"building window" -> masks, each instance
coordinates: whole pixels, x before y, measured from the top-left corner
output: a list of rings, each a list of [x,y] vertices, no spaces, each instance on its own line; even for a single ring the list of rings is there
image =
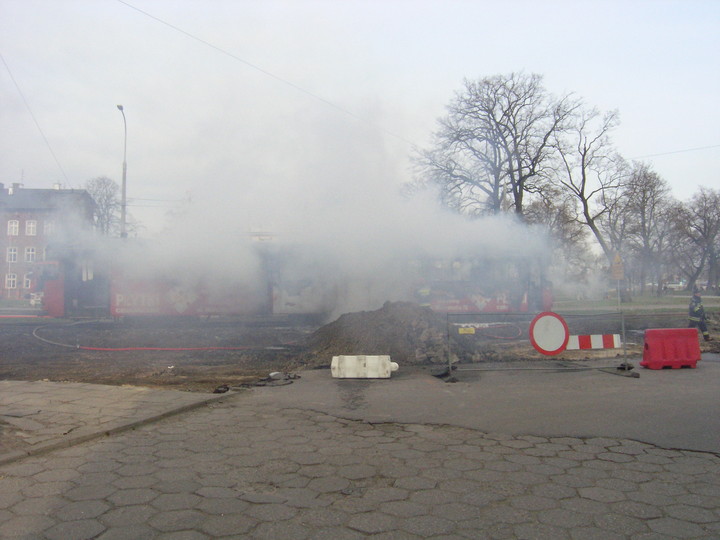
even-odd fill
[[[16,289],[17,287],[17,275],[15,274],[6,274],[5,283],[5,288],[8,289]]]
[[[9,220],[8,223],[7,232],[8,236],[18,236],[19,234],[19,221],[17,220]]]
[[[37,221],[35,220],[27,220],[26,223],[26,227],[25,234],[28,236],[36,236],[37,234]]]
[[[48,220],[44,222],[43,227],[43,231],[44,235],[49,235],[53,233],[55,228],[55,224],[52,220]]]
[[[36,252],[36,251],[35,247],[26,247],[25,250],[25,254],[24,261],[27,263],[35,262]]]
[[[7,250],[7,254],[6,261],[10,263],[18,262],[17,261],[17,247],[8,247]]]
[[[32,286],[32,274],[25,274],[23,278],[23,288],[26,289],[30,289]]]

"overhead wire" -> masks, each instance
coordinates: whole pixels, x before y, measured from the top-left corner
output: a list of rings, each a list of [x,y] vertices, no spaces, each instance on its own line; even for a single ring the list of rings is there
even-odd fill
[[[387,134],[417,148],[417,144],[405,137],[373,123],[351,111],[305,88],[259,66],[231,52],[171,23],[137,7],[124,0],[115,0],[118,2],[157,22],[166,26],[177,32],[241,63],[302,93],[332,108],[361,122],[371,125]],[[715,148],[720,147],[720,144],[664,152],[660,153],[637,156],[629,159],[640,159]]]
[[[70,183],[69,179],[41,126],[36,117],[30,105],[12,72],[3,55],[0,53],[0,57],[9,75],[19,94],[30,114],[48,149],[61,172],[68,186]]]
[[[711,149],[720,147],[720,143],[715,145],[711,145],[684,149],[664,152],[660,153],[636,156],[629,159],[642,159],[652,157],[656,157],[675,154],[688,152],[702,150]]]
[[[244,59],[237,55],[194,34],[145,11],[135,6],[124,0],[115,0],[127,7],[134,10],[143,15],[178,32],[191,39],[200,43],[249,67],[310,97],[319,102],[359,121],[372,126],[391,136],[400,140],[414,147],[417,145],[408,139],[381,126],[373,123],[361,116],[299,85],[263,68]]]

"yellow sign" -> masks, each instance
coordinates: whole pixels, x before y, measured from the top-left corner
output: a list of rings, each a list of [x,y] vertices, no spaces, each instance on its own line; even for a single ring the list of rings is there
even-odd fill
[[[459,334],[475,334],[475,328],[471,327],[460,327],[458,331]]]
[[[625,279],[624,272],[624,265],[619,253],[617,253],[612,264],[611,269],[611,275],[614,280],[620,281]]]

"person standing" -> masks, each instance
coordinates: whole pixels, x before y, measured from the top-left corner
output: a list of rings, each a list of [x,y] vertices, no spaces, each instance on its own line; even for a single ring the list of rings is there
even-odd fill
[[[706,317],[699,289],[694,287],[692,297],[689,306],[689,328],[697,328],[701,331],[705,341],[713,341],[709,334],[706,321]]]

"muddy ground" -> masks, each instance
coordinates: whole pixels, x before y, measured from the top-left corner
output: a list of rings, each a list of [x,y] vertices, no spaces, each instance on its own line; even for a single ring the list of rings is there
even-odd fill
[[[12,320],[5,319],[0,324],[0,379],[68,381],[118,385],[122,384],[165,387],[193,391],[211,391],[221,384],[240,385],[256,381],[272,372],[293,370],[298,346],[294,345],[314,329],[300,326],[276,326],[268,321],[217,320],[209,321],[204,320],[116,322],[109,320],[90,321]]]
[[[479,329],[473,336],[456,335],[446,318],[414,304],[390,303],[375,311],[347,314],[323,326],[310,326],[283,319],[246,319],[230,318],[151,320],[91,320],[75,321],[32,318],[0,318],[0,379],[67,381],[119,385],[126,384],[209,392],[223,385],[236,386],[261,383],[271,372],[297,373],[303,370],[328,366],[334,354],[388,354],[400,364],[446,365],[448,350],[455,361],[466,362],[517,360],[533,361],[542,357],[532,349],[527,338],[529,319],[507,320],[500,326]],[[628,344],[633,354],[641,354],[643,327],[683,327],[682,315],[671,315],[661,319],[628,320]],[[716,341],[703,345],[703,350],[720,352]],[[567,355],[567,360],[584,360],[590,353]],[[598,321],[572,323],[597,328]]]

